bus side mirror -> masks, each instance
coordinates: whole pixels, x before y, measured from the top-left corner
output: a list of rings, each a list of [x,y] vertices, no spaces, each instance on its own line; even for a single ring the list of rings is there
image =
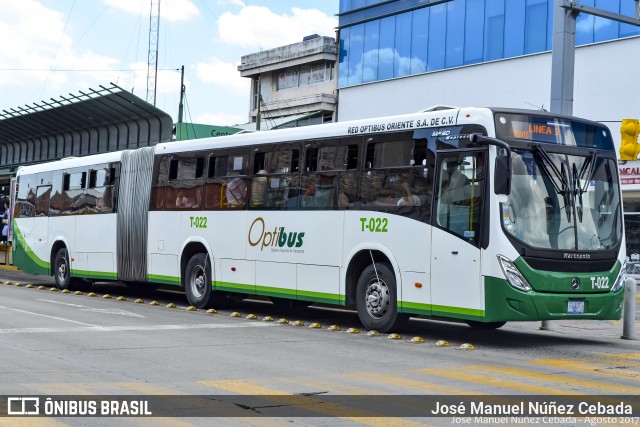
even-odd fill
[[[511,167],[511,157],[507,155],[498,155],[496,158],[494,174],[494,190],[495,194],[500,194],[508,196],[511,190],[511,178],[512,174]]]

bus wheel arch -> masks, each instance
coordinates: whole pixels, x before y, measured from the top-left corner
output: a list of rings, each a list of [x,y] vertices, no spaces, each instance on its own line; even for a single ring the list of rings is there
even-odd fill
[[[200,242],[190,242],[182,249],[182,254],[180,260],[180,273],[182,278],[181,285],[184,285],[184,276],[186,269],[187,265],[193,256],[199,253],[202,253],[208,255],[208,251],[204,244]],[[212,257],[208,257],[209,261]]]
[[[66,249],[66,245],[63,241],[59,240],[52,245],[52,247],[50,255],[50,275],[54,276],[56,274],[55,271],[55,264],[57,255],[61,248],[62,249]]]
[[[345,284],[346,299],[348,304],[355,304],[360,320],[366,328],[387,332],[395,328],[402,327],[408,319],[407,315],[398,312],[399,292],[399,281],[392,262],[381,250],[362,250],[353,257],[347,269]]]
[[[212,290],[212,260],[205,246],[199,242],[190,242],[183,250],[180,262],[181,282],[190,305],[200,309],[205,308],[210,308],[219,303],[223,297],[222,293]]]

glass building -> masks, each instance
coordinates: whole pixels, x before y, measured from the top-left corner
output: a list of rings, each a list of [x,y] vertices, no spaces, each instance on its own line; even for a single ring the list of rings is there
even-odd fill
[[[339,17],[340,45],[338,88],[343,88],[368,83],[543,52],[550,50],[552,41],[552,15],[554,0],[341,0]],[[585,14],[579,14],[576,27],[577,46],[640,35],[640,28]],[[580,0],[579,3],[630,16],[634,16],[635,0]]]
[[[552,30],[554,0],[341,0],[339,17],[338,120],[351,120],[414,112],[434,105],[493,106],[520,108],[548,108],[550,99]],[[621,120],[625,118],[640,118],[640,84],[637,76],[640,69],[640,28],[582,13],[577,17],[573,107],[574,115],[602,122],[608,126],[619,145]],[[619,166],[624,203],[627,255],[635,261],[640,275],[640,159]],[[634,17],[635,0],[577,0],[582,4]]]

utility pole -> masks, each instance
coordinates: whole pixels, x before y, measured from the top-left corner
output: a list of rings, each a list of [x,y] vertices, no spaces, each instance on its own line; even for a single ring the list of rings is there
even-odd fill
[[[552,51],[551,112],[565,114],[573,114],[573,101],[576,21],[578,14],[584,13],[640,27],[640,0],[635,0],[635,16],[631,17],[566,0],[554,0],[554,9]]]
[[[183,121],[183,101],[185,92],[184,79],[184,64],[181,68],[181,80],[180,99],[179,104],[178,119],[177,123],[182,123]]]
[[[573,99],[575,56],[576,32],[576,19],[579,12],[571,8],[564,8],[565,4],[565,0],[554,0],[553,32],[552,45],[551,102],[550,107],[551,113],[557,113],[571,115],[573,111]]]
[[[261,92],[261,74],[258,78],[257,97],[257,104],[256,125],[256,130],[259,131],[261,126],[261,105],[262,101]]]
[[[147,82],[147,94],[146,101],[156,106],[156,91],[157,79],[158,57],[159,26],[160,18],[160,4],[161,0],[150,0],[150,5],[149,44],[148,59]]]

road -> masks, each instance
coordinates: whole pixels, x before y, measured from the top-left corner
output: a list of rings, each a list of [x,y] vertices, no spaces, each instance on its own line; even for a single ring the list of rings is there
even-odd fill
[[[282,313],[267,301],[243,301],[216,313],[188,310],[185,296],[177,291],[130,289],[118,284],[94,285],[95,297],[52,291],[50,278],[27,276],[19,272],[0,270],[0,280],[14,285],[0,284],[0,395],[77,395],[94,396],[117,395],[259,395],[280,404],[282,395],[313,396],[340,395],[511,395],[530,394],[559,397],[564,394],[595,395],[640,395],[640,342],[620,339],[622,322],[600,321],[553,321],[554,331],[539,331],[539,323],[511,323],[499,330],[479,332],[463,324],[416,319],[393,340],[386,334],[371,337],[361,330],[359,334],[345,332],[350,328],[361,328],[354,312],[314,306],[301,313]],[[452,418],[375,417],[389,413],[382,405],[338,416],[334,406],[314,408],[310,417],[255,417],[233,416],[215,419],[215,425],[371,425],[376,426],[451,425]],[[0,426],[27,425],[115,425],[115,418],[0,418]],[[117,418],[117,424],[167,426],[212,425],[212,419],[167,416],[160,418]],[[247,406],[252,415],[268,412],[268,405],[258,408]],[[450,346],[436,346],[438,340],[447,340]],[[340,326],[340,331],[327,330],[330,325]],[[389,400],[389,405],[402,405],[402,401]],[[420,337],[426,342],[411,342],[412,337]],[[301,320],[305,325],[293,326],[293,320]],[[277,323],[284,316],[290,324]],[[264,321],[264,316],[274,317],[274,321]],[[474,349],[459,349],[469,343]],[[321,328],[309,327],[315,321]]]

